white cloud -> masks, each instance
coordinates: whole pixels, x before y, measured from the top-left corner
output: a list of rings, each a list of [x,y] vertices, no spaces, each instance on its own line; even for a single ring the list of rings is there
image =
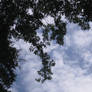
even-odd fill
[[[26,43],[22,40],[21,40],[15,44],[15,48],[16,47],[19,49],[21,49],[20,56],[22,58],[26,60],[24,61],[28,61],[22,64],[21,69],[18,73],[18,76],[16,82],[15,81],[16,86],[14,86],[17,91],[18,89],[18,92],[91,92],[92,90],[92,73],[89,74],[89,66],[91,66],[92,62],[92,52],[91,48],[92,42],[92,36],[91,38],[92,33],[91,30],[85,32],[81,30],[80,29],[77,25],[69,24],[68,27],[68,31],[66,36],[65,37],[65,43],[63,47],[52,43],[51,46],[46,49],[46,51],[50,53],[51,57],[55,59],[56,63],[56,66],[52,68],[54,74],[53,75],[53,79],[50,81],[46,81],[46,82],[42,84],[35,81],[35,78],[37,78],[40,76],[37,74],[37,70],[39,70],[42,65],[41,66],[41,61],[39,57],[36,56],[31,53],[30,52],[28,48],[29,48],[30,44],[28,43]]]
[[[42,18],[42,23],[45,25],[50,24],[54,24],[54,18],[50,16],[46,16],[43,20]]]
[[[86,61],[90,63],[92,63],[92,53],[89,51],[88,51],[84,53],[83,52],[82,56],[84,59]]]
[[[88,77],[80,76],[79,78],[75,78],[74,80],[70,78],[71,79],[67,80],[64,82],[65,86],[64,85],[65,89],[65,92],[91,92],[92,90],[92,86],[91,88],[92,82],[92,78]]]
[[[77,31],[79,32],[76,31],[73,36],[73,40],[75,45],[77,45],[80,49],[80,47],[83,48],[89,46],[91,43],[92,45],[92,32],[89,32],[92,30],[88,31],[84,31],[84,32],[81,30]]]
[[[27,12],[29,15],[33,15],[33,12],[31,8],[29,8],[28,10],[27,8]]]

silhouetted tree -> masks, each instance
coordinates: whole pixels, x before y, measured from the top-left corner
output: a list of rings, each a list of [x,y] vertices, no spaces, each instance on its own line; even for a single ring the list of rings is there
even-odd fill
[[[43,48],[44,48],[49,44],[51,40],[55,40],[58,44],[62,45],[64,44],[63,40],[64,36],[66,33],[66,23],[62,20],[62,16],[66,16],[65,17],[68,21],[69,22],[77,23],[82,29],[89,29],[89,22],[92,21],[92,1],[90,0],[0,0],[0,91],[3,92],[8,92],[8,90],[15,79],[16,76],[14,72],[15,69],[18,64],[17,57],[17,53],[16,49],[10,46],[10,37],[13,36],[16,38],[20,39],[21,38],[28,42],[32,44],[30,48],[30,51],[32,51],[42,59],[42,63],[43,67],[38,72],[38,74],[42,77],[38,79],[35,80],[44,82],[47,78],[49,80],[51,79],[51,75],[53,74],[51,70],[51,66],[54,66],[55,64],[54,60],[51,60],[50,57],[47,52],[44,52]],[[46,24],[48,25],[43,24],[42,19],[43,19],[48,16],[51,16],[54,20],[54,24]],[[37,35],[38,29],[42,28],[43,40],[41,41],[39,36]],[[32,14],[28,13],[29,8],[32,12]]]

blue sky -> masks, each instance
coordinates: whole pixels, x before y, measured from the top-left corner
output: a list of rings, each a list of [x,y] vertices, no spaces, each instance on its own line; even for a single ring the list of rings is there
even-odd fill
[[[20,69],[17,69],[16,74],[17,72],[17,77],[16,81],[11,89],[14,92],[92,92],[92,47],[92,28],[88,31],[89,30],[84,31],[76,24],[74,24],[72,23],[67,25],[67,33],[65,37],[64,38],[64,46],[59,46],[59,45],[52,42],[50,47],[49,45],[48,48],[44,50],[47,51],[56,62],[56,66],[52,68],[53,73],[54,73],[52,77],[53,77],[53,79],[42,84],[35,81],[35,78],[38,78],[39,76],[37,73],[37,71],[42,67],[40,58],[36,56],[32,53],[29,50],[30,44],[25,42],[22,40],[17,41],[13,39],[14,43],[15,42],[14,46],[19,50],[20,50],[19,55],[19,59],[23,59],[24,60],[24,64],[23,62],[19,62],[23,64],[21,66],[20,64]],[[90,26],[92,26],[92,23],[90,23]],[[53,22],[53,19],[52,20]]]

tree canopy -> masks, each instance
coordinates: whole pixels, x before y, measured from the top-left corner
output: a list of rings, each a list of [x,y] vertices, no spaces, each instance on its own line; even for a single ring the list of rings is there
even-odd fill
[[[44,52],[43,48],[44,48],[48,45],[50,45],[51,40],[53,40],[57,43],[61,45],[65,44],[64,43],[63,38],[64,40],[64,36],[66,33],[66,26],[67,24],[62,18],[64,15],[68,22],[72,22],[77,24],[84,30],[88,29],[90,28],[89,23],[90,22],[92,21],[92,1],[90,0],[0,0],[0,91],[3,92],[8,92],[8,90],[15,79],[16,75],[15,75],[14,71],[18,65],[18,61],[19,62],[17,59],[18,55],[18,51],[14,48],[10,46],[11,42],[9,39],[13,36],[18,39],[23,39],[26,41],[27,41],[32,44],[30,47],[30,51],[35,52],[33,53],[37,55],[42,59],[42,63],[43,67],[38,72],[38,74],[42,77],[39,79],[37,79],[37,81],[41,81],[43,82],[48,79],[49,80],[51,79],[51,75],[53,74],[50,67],[55,65],[55,61],[51,59],[47,52]],[[49,24],[45,25],[41,20],[49,16],[52,17],[54,20],[54,24]],[[40,38],[37,34],[38,30],[38,29],[42,28],[42,34],[43,38],[41,41]],[[31,10],[32,14],[27,12],[30,10]]]

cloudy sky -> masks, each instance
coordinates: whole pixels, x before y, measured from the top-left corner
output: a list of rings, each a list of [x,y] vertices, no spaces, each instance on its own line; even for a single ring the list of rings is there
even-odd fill
[[[72,23],[67,25],[67,33],[64,39],[64,46],[60,46],[57,44],[52,43],[46,50],[56,62],[56,66],[52,68],[53,73],[54,73],[52,77],[53,77],[53,79],[49,81],[47,81],[42,84],[35,81],[35,78],[38,78],[39,76],[37,73],[37,71],[42,67],[40,58],[30,53],[29,48],[30,44],[25,42],[22,40],[17,41],[15,45],[16,48],[20,50],[19,55],[19,59],[23,59],[24,63],[20,66],[20,69],[17,69],[16,74],[17,72],[17,78],[15,83],[14,83],[12,88],[13,92],[92,92],[92,47],[92,27],[89,31],[87,30],[85,31],[81,30],[81,28],[77,25]],[[92,23],[89,24],[92,26]]]

